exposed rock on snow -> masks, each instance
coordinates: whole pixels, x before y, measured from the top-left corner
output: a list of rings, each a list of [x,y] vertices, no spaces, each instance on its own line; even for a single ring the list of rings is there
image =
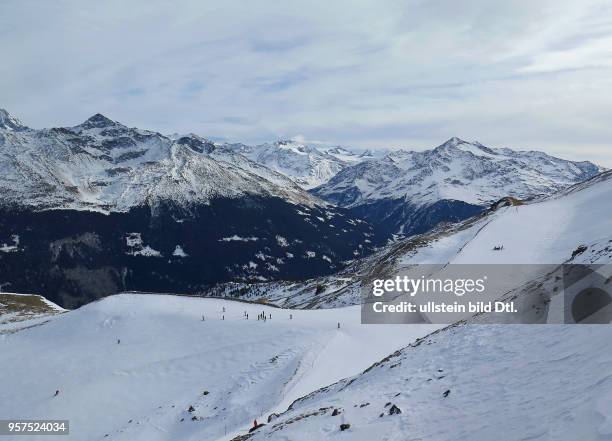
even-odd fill
[[[330,404],[345,407],[345,419],[351,422],[351,440],[364,441],[375,439],[433,439],[442,441],[485,440],[499,438],[499,428],[503,427],[507,439],[533,439],[538,438],[571,441],[578,439],[601,440],[607,436],[609,428],[608,416],[612,411],[612,387],[608,370],[601,367],[612,363],[612,357],[605,347],[612,333],[609,326],[505,326],[501,325],[479,326],[452,326],[435,333],[389,356],[360,374],[314,392],[298,400],[269,426],[254,435],[250,441],[290,439],[296,441],[335,439],[334,420],[324,415],[305,417]],[[391,399],[405,411],[395,413],[392,418],[380,415],[380,410]],[[367,407],[354,407],[350,404],[364,400],[373,403]],[[436,376],[438,366],[444,366],[445,377]]]

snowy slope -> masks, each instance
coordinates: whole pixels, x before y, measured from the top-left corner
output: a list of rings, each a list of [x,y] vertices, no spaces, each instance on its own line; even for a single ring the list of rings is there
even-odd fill
[[[280,440],[307,441],[331,439],[365,441],[376,439],[393,441],[416,440],[454,441],[525,440],[568,441],[580,440],[603,441],[612,437],[612,378],[609,367],[612,359],[608,346],[612,333],[610,326],[584,325],[478,325],[469,323],[441,330],[389,356],[360,374],[314,392],[293,403],[287,411],[255,432],[235,438],[242,441]],[[448,264],[536,264],[585,263],[608,264],[612,261],[612,204],[612,172],[607,172],[555,195],[521,205],[510,199],[502,201],[491,211],[464,222],[393,244],[386,250],[365,259],[371,271],[360,276],[364,288],[372,278],[408,274],[418,264],[439,264],[441,277]],[[548,276],[537,272],[539,265],[529,265],[536,273],[515,274],[513,282],[517,288],[508,294],[528,296],[531,283],[519,288],[525,281],[546,282]],[[477,323],[488,323],[488,314],[473,319]],[[360,291],[354,290],[353,302],[359,302]],[[504,245],[503,250],[492,250],[496,245]],[[336,292],[327,299],[333,303]],[[341,431],[342,423],[351,426]],[[326,300],[318,298],[319,305]]]
[[[472,441],[541,439],[554,441],[607,440],[612,433],[612,378],[609,367],[612,359],[607,347],[612,331],[608,326],[570,325],[561,326],[463,325],[445,329],[389,356],[363,373],[312,393],[292,404],[288,410],[252,434],[239,433],[236,439],[310,441],[329,439],[372,440],[467,440]],[[612,234],[610,230],[612,185],[612,172],[607,172],[558,194],[521,205],[510,199],[502,201],[493,210],[462,223],[394,244],[387,249],[364,260],[371,271],[360,276],[364,285],[373,277],[390,276],[408,270],[416,264],[479,263],[609,263],[612,259]],[[315,288],[323,279],[300,286],[274,285],[270,288],[258,287],[267,299],[289,293],[289,302],[295,294],[303,302],[337,302],[337,292],[328,287],[317,294]],[[543,274],[522,275],[515,282],[520,285],[529,277],[535,279]],[[587,249],[572,257],[580,245]],[[340,424],[351,424],[347,430],[341,431]],[[503,250],[495,251],[492,246],[505,245]],[[335,282],[343,283],[339,274]],[[477,319],[487,322],[486,315]]]
[[[291,311],[240,302],[161,295],[142,295],[126,294],[113,296],[53,318],[45,325],[0,337],[0,414],[5,418],[53,418],[70,420],[71,434],[66,440],[207,440],[228,439],[232,433],[245,431],[255,418],[263,422],[269,413],[283,411],[293,400],[315,389],[361,371],[378,359],[431,331],[435,327],[407,327],[399,330],[384,326],[360,326],[359,310],[354,308],[314,311]],[[256,320],[262,310],[270,318],[265,322]],[[249,312],[249,321],[244,318],[244,311]],[[52,397],[57,388],[60,396]]]
[[[545,322],[550,300],[563,306],[563,296],[554,297],[564,289],[560,284],[561,264],[610,264],[612,260],[612,233],[610,229],[612,188],[612,172],[605,173],[561,193],[524,204],[512,199],[503,200],[487,213],[446,230],[441,229],[429,235],[399,244],[387,254],[385,267],[375,269],[363,285],[364,293],[371,292],[370,281],[386,273],[414,276],[425,270],[432,277],[444,279],[460,272],[465,278],[470,270],[490,275],[486,292],[486,300],[515,299],[521,306],[521,315],[495,316],[498,322]],[[448,319],[439,315],[431,314],[424,317],[426,321]],[[454,320],[469,317],[470,313],[456,316]]]
[[[257,441],[268,440],[314,441],[331,439],[356,441],[387,440],[481,441],[500,440],[601,441],[610,439],[612,432],[612,376],[609,368],[612,358],[608,345],[612,332],[609,326],[549,326],[468,325],[454,327],[438,332],[388,357],[365,372],[313,393],[293,404],[288,411],[244,440]],[[341,423],[351,425],[345,432],[340,430]],[[334,408],[340,413],[333,417]]]
[[[470,224],[451,235],[443,235],[438,239],[405,255],[402,259],[402,264],[433,263],[547,264],[559,264],[570,260],[573,251],[581,245],[590,246],[609,241],[612,237],[610,222],[612,215],[612,172],[606,173],[571,190],[531,203],[501,207],[478,221]],[[492,250],[495,245],[504,245],[503,251]],[[601,263],[612,257],[601,256]]]

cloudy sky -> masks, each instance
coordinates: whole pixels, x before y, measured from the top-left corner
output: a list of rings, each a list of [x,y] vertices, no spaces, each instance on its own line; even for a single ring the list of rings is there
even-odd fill
[[[573,159],[590,159],[612,167],[612,3],[608,0],[536,0],[524,1],[461,0],[242,1],[222,0],[172,1],[141,0],[120,1],[0,0],[0,104],[32,128],[75,125],[98,111],[125,124],[169,133],[186,132],[252,143],[287,137],[357,146],[423,149],[437,145],[453,135],[490,145],[542,150]]]

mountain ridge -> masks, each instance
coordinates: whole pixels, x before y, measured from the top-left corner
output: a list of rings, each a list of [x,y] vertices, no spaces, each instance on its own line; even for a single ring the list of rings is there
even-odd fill
[[[347,208],[362,218],[372,221],[376,219],[385,225],[389,233],[409,235],[421,233],[433,227],[438,222],[460,220],[484,209],[493,202],[507,196],[524,199],[550,194],[590,178],[606,169],[587,161],[576,162],[562,159],[538,151],[518,151],[507,148],[491,148],[476,142],[470,143],[454,137],[433,149],[422,151],[400,150],[391,152],[382,158],[359,163],[345,168],[324,184],[311,190],[313,194],[336,205]],[[422,222],[418,220],[429,216],[429,211],[442,201],[446,201],[450,209],[439,211],[434,220]],[[457,211],[464,211],[466,215],[455,216]]]
[[[309,205],[326,205],[323,201],[317,201],[286,177],[243,158],[238,158],[228,149],[222,149],[213,156],[216,146],[204,138],[192,135],[173,140],[156,132],[127,127],[98,113],[76,126],[36,130],[30,129],[25,130],[0,127],[0,167],[3,173],[0,185],[3,191],[0,200],[6,203],[44,208],[64,208],[126,211],[135,206],[162,200],[172,199],[183,204],[207,202],[211,197],[237,197],[246,194],[282,197],[293,202]],[[5,121],[15,121],[13,117],[6,117]]]
[[[0,282],[20,292],[38,292],[63,306],[76,307],[103,296],[127,290],[195,292],[220,281],[295,280],[335,271],[359,254],[368,254],[384,240],[373,226],[311,195],[290,179],[225,147],[193,134],[172,139],[155,132],[128,127],[97,113],[77,126],[36,130],[0,129],[0,245]]]

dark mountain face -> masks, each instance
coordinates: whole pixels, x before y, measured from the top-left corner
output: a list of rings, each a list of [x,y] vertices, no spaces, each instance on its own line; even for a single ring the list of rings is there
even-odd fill
[[[64,210],[29,211],[0,209],[0,281],[5,289],[20,292],[36,292],[65,307],[72,308],[104,296],[127,290],[194,293],[213,283],[233,280],[258,281],[279,279],[296,280],[334,272],[343,266],[343,262],[371,251],[372,247],[380,243],[380,237],[369,224],[351,217],[341,210],[296,206],[278,198],[247,197],[238,199],[217,199],[206,205],[192,207],[188,212],[170,203],[154,207],[136,207],[127,212],[104,214],[90,211]]]
[[[347,209],[353,215],[375,224],[382,233],[389,237],[396,233],[407,237],[427,232],[439,224],[446,222],[455,223],[476,215],[483,211],[486,207],[455,200],[439,200],[429,205],[421,206],[408,203],[402,199],[379,200]]]

